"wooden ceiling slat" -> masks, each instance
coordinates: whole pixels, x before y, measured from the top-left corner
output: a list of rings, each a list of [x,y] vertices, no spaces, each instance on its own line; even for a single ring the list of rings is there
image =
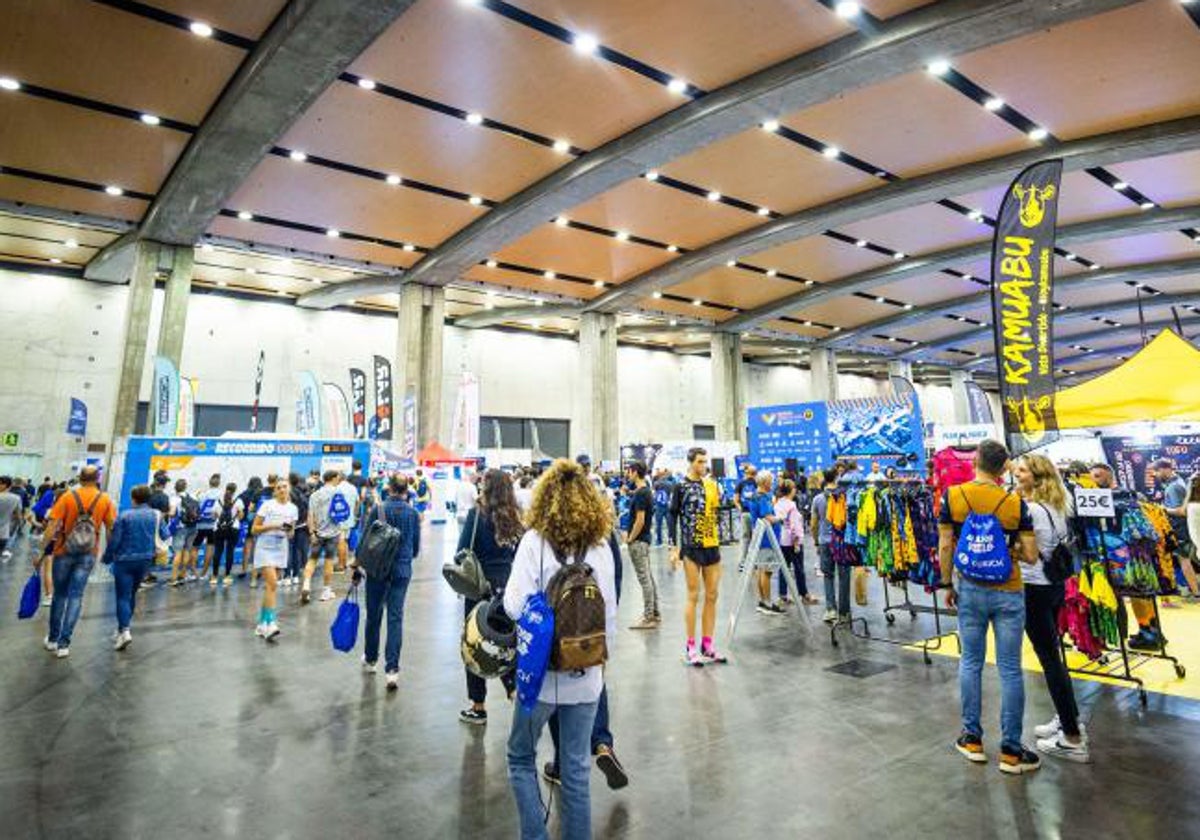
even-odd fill
[[[234,33],[253,40],[259,40],[288,0],[243,0],[239,3],[222,0],[142,0],[145,4],[169,11],[193,21],[203,21],[218,29]]]
[[[112,197],[100,192],[48,183],[7,175],[0,171],[0,196],[9,201],[67,210],[130,221],[141,219],[148,205],[144,201],[126,196]]]
[[[506,262],[611,282],[619,282],[664,263],[674,256],[663,249],[625,242],[597,234],[547,223],[493,255],[498,261]]]
[[[669,289],[670,293],[736,307],[747,310],[796,291],[799,287],[796,283],[760,275],[735,268],[720,267]]]

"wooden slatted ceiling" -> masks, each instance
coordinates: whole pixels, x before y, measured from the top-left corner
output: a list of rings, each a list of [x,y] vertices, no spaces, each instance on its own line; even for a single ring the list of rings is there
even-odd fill
[[[0,231],[6,234],[25,238],[45,240],[54,243],[63,243],[70,238],[81,246],[93,249],[99,249],[116,238],[117,234],[80,225],[74,225],[29,217],[0,213]]]
[[[141,0],[148,5],[163,9],[193,21],[203,21],[218,29],[231,32],[255,40],[260,38],[285,4],[286,0],[152,0]]]
[[[214,235],[306,251],[311,253],[336,256],[388,266],[410,267],[420,255],[369,243],[357,242],[345,239],[334,239],[321,234],[316,234],[250,221],[218,216],[209,228],[209,232]]]
[[[673,256],[663,249],[629,242],[621,242],[594,233],[548,224],[514,242],[494,255],[498,261],[523,265],[600,280],[619,282],[666,262]]]
[[[875,288],[869,293],[918,306],[934,304],[983,291],[984,287],[971,281],[939,272],[932,272],[928,274]]]
[[[1139,207],[1117,191],[1097,180],[1085,172],[1077,171],[1067,173],[1063,176],[1058,208],[1058,222],[1060,226],[1100,218],[1140,212]],[[981,209],[994,218],[999,210],[1007,185],[954,198],[960,203],[971,208]]]
[[[803,277],[821,283],[891,263],[890,257],[821,236],[807,238],[763,252],[742,257],[743,262],[767,269],[774,269]],[[802,290],[803,286],[794,283],[795,290]]]
[[[1150,0],[1123,9],[1088,18],[964,56],[952,57],[956,68],[1065,140],[1200,113],[1200,53],[1197,30],[1178,0]]]
[[[898,311],[895,307],[862,298],[846,296],[812,306],[805,307],[790,313],[791,317],[845,327],[849,327],[890,316]],[[830,335],[829,331],[824,331],[823,335]]]
[[[1200,151],[1196,151],[1113,165],[1109,169],[1114,175],[1132,185],[1164,206],[1200,203]],[[1200,42],[1200,33],[1196,38]]]
[[[4,33],[5,52],[3,72],[34,84],[198,124],[210,108],[246,54],[241,49],[95,3],[78,0],[10,0],[0,5],[0,32]],[[279,7],[278,0],[265,0],[263,8]]]
[[[830,334],[827,330],[814,327],[806,327],[801,324],[796,324],[791,322],[778,320],[768,322],[765,326],[766,329],[782,333],[817,339],[824,338]]]
[[[458,2],[418,2],[352,65],[352,72],[551,137],[561,137],[583,147],[595,147],[681,104],[681,99],[657,84],[604,62],[583,59],[572,48],[489,11]]]
[[[862,6],[877,17],[886,18],[895,16],[929,4],[936,0],[862,0]]]
[[[935,204],[927,204],[887,214],[839,228],[841,232],[898,250],[910,255],[920,255],[977,242],[991,237],[992,229],[983,224],[975,222],[966,216]]]
[[[670,293],[692,299],[699,298],[703,300],[732,306],[747,310],[794,292],[802,287],[793,282],[756,274],[733,268],[720,267],[669,289]],[[662,301],[650,301],[656,305]]]
[[[483,266],[474,266],[462,276],[467,279],[521,290],[546,292],[574,299],[590,299],[598,295],[602,291],[589,285],[562,280],[547,280],[540,276],[507,270],[499,267],[494,269]]]
[[[131,221],[140,220],[147,206],[147,202],[125,196],[111,197],[101,192],[58,185],[10,176],[0,172],[0,198],[14,202],[31,204]]]
[[[1196,259],[1200,265],[1200,248],[1179,233],[1171,231],[1130,237],[1122,237],[1080,246],[1081,251],[1086,248],[1087,255],[1107,267],[1114,267],[1181,259]],[[1157,279],[1151,278],[1145,282],[1157,286]]]
[[[575,32],[588,32],[603,44],[703,88],[714,89],[763,68],[822,45],[852,31],[849,25],[816,2],[789,0],[657,0],[651,3],[639,0],[512,0],[513,4]]]

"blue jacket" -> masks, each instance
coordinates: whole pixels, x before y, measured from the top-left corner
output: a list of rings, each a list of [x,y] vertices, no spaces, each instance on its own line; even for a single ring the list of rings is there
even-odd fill
[[[105,562],[131,562],[153,559],[156,549],[156,535],[157,511],[147,506],[143,505],[121,512],[115,522],[105,553]]]
[[[410,578],[412,574],[412,564],[420,549],[420,516],[406,500],[398,499],[389,495],[383,503],[384,516],[388,523],[400,531],[403,537],[395,562],[393,578]],[[373,517],[378,514],[371,513]]]

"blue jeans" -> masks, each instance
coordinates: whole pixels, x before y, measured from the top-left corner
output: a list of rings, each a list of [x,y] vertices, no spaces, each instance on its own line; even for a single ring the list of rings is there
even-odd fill
[[[963,731],[982,738],[981,709],[981,680],[986,651],[987,630],[990,623],[995,638],[996,658],[1001,684],[1001,713],[1002,747],[1018,750],[1021,746],[1024,706],[1024,689],[1021,665],[1021,650],[1025,619],[1025,597],[1023,591],[1000,591],[962,580],[958,586],[958,626],[962,649],[959,672]]]
[[[834,562],[829,544],[817,546],[825,593],[825,609],[836,609],[839,615],[846,616],[851,615],[850,598],[851,567]],[[835,573],[836,575],[836,594],[835,598]]]
[[[664,542],[664,530],[667,520],[668,508],[664,506],[655,506],[653,517],[654,535],[654,545],[662,545]]]
[[[114,562],[111,567],[113,576],[116,599],[116,612],[118,631],[130,629],[135,603],[135,597],[140,583],[150,568],[153,561],[152,556],[141,560],[133,560]]]
[[[90,553],[72,555],[68,554],[53,557],[52,576],[54,589],[49,622],[49,641],[64,648],[69,646],[73,631],[81,612],[83,597],[88,578],[95,564],[95,555]]]
[[[389,582],[383,582],[367,577],[366,585],[367,618],[365,632],[365,660],[371,663],[378,661],[381,626],[385,605],[387,610],[387,635],[385,651],[385,673],[398,672],[402,640],[404,604],[410,577],[393,577]]]
[[[607,694],[607,685],[604,684],[598,703],[590,738],[590,751],[595,756],[600,746],[606,746],[611,750],[614,746],[614,739],[609,727],[609,718]],[[555,754],[554,765],[556,769],[559,763],[560,743],[559,715],[555,713],[550,717],[548,726],[553,741]]]
[[[539,702],[531,714],[518,704],[514,711],[507,750],[509,777],[520,819],[520,837],[524,840],[544,840],[548,839],[536,765],[536,748],[542,730],[553,713],[558,713],[562,752],[560,768],[562,788],[560,825],[562,840],[591,840],[591,824],[589,780],[591,760],[590,740],[598,703],[555,706]]]

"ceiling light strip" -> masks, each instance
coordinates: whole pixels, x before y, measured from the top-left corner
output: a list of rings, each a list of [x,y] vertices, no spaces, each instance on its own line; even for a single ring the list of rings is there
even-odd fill
[[[138,122],[145,122],[142,118],[147,112],[113,104],[49,88],[22,82],[18,92],[38,98]],[[169,128],[188,134],[194,134],[198,127],[191,124],[169,118],[158,116],[156,126]]]
[[[42,182],[103,193],[108,193],[109,188],[114,185],[105,185],[73,178],[7,166],[0,166],[0,174],[9,175]],[[119,196],[150,202],[154,199],[155,195],[121,187]]]
[[[176,28],[190,33],[194,19],[175,14],[153,6],[131,0],[91,0],[93,2]],[[249,51],[256,47],[257,41],[209,25],[213,33],[207,38]]]

